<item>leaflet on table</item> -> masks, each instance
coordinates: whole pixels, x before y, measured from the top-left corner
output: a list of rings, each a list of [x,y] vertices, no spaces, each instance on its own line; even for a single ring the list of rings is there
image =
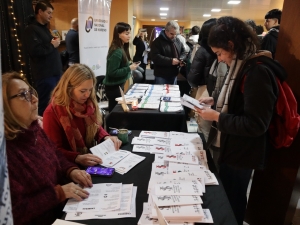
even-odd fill
[[[155,192],[151,194],[160,195],[203,195],[202,190],[202,186],[199,182],[195,180],[191,181],[186,181],[175,180],[171,181],[165,182],[162,184],[156,184],[155,187]]]
[[[198,133],[188,133],[173,131],[168,132],[170,133],[170,138],[173,139],[171,138],[180,139],[189,139],[200,138]]]
[[[167,165],[164,163],[159,163],[153,162],[152,165],[151,174],[155,172],[164,172],[166,175],[168,172],[168,165]]]
[[[194,176],[199,177],[197,176],[204,177],[205,185],[219,185],[218,181],[215,176],[211,171],[207,170],[199,170],[197,171],[186,172],[176,173],[176,174],[183,177],[186,176]],[[172,171],[167,171],[169,172],[166,177],[169,177]]]
[[[202,204],[203,202],[200,196],[198,195],[184,195],[186,196],[180,195],[163,195],[159,196],[155,195],[152,195],[152,198],[156,205],[158,206],[162,206],[181,205],[189,205],[198,204]]]
[[[166,102],[179,102],[180,104],[180,97],[161,97],[161,101]]]
[[[190,145],[191,143],[194,144],[203,145],[203,143],[200,137],[199,136],[197,137],[191,137],[188,139],[189,138],[184,139],[180,138],[171,138],[172,143],[170,144],[177,146],[175,145],[179,146],[180,144],[183,145]]]
[[[153,163],[152,166],[152,168],[150,177],[153,178],[162,177],[166,174],[168,173],[168,169],[167,166],[162,167],[164,166],[162,166],[159,168],[154,167],[158,164],[155,163],[153,167]],[[160,164],[163,165],[165,164]]]
[[[183,111],[183,110],[182,106],[170,106],[162,104],[161,103],[159,110],[161,112],[178,112]]]
[[[161,103],[152,103],[154,104],[151,103],[147,104],[149,103],[143,104],[139,103],[138,106],[138,108],[145,109],[158,109],[159,108],[159,104]]]
[[[170,134],[169,132],[155,131],[144,131],[144,130],[140,132],[139,137],[147,137],[162,138],[169,138]]]
[[[142,101],[151,100],[152,101],[153,100],[160,101],[160,97],[156,96],[143,96],[141,100]]]
[[[159,207],[163,217],[168,220],[172,221],[173,220],[182,221],[182,222],[186,221],[191,222],[198,221],[196,222],[203,220],[204,216],[204,213],[201,205],[200,204],[196,204],[197,205],[172,206]],[[157,213],[154,207],[152,209],[152,214],[151,214],[153,218],[157,218]]]
[[[116,165],[114,167],[116,171],[117,172],[121,174],[125,174],[126,173],[130,170],[135,166],[145,159],[145,157],[139,155],[133,154],[135,153],[130,153],[129,155]]]
[[[198,157],[194,155],[190,155],[174,154],[173,154],[168,153],[164,154],[164,159],[165,161],[174,162],[186,163],[190,164],[194,164],[198,165],[199,163]]]
[[[134,137],[132,140],[131,144],[136,145],[136,144],[139,145],[156,145],[169,146],[170,144],[170,140],[165,138],[158,138],[142,137]]]
[[[90,193],[88,198],[84,199],[84,200],[79,202],[73,199],[69,199],[63,210],[63,211],[68,212],[103,212],[108,211],[115,210],[120,208],[122,192],[122,183],[104,183],[100,184],[95,184],[90,188],[83,188]]]
[[[101,213],[95,212],[71,212],[66,214],[65,220],[79,220],[98,219],[113,219],[131,217],[136,217],[136,199],[137,187],[135,186],[133,186],[132,190],[131,203],[130,207],[130,211],[126,212],[122,211],[113,211]]]
[[[79,224],[83,225],[84,225],[84,224],[72,222],[69,222],[64,220],[56,219],[54,223],[51,225],[81,225]]]
[[[179,92],[179,85],[175,85],[165,84],[164,87],[164,89],[169,90],[178,90]]]
[[[164,86],[162,85],[150,85],[148,88],[148,90],[163,90],[164,88]]]
[[[164,155],[160,154],[155,154],[155,157],[154,162],[160,162],[158,163],[163,162],[164,162]]]
[[[205,170],[206,168],[206,167],[199,165],[185,164],[173,162],[169,162],[168,169],[168,173],[172,173],[185,172],[197,171],[201,170]]]
[[[160,104],[160,101],[155,99],[148,99],[144,100],[141,100],[140,102],[141,106],[143,104]]]
[[[163,93],[162,97],[180,97],[180,91],[171,91],[173,92],[169,92]]]
[[[173,148],[178,148],[182,150],[203,150],[203,144],[201,143],[194,143],[187,141],[185,142],[181,141],[177,141],[173,139],[171,139],[170,146],[173,151]]]

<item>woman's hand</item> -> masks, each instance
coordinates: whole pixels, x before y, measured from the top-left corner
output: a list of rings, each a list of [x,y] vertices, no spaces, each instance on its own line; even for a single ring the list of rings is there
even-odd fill
[[[82,186],[85,187],[91,187],[93,186],[91,176],[87,172],[83,170],[75,169],[76,170],[72,170],[70,174],[70,177],[73,182],[77,183]]]
[[[198,114],[199,115],[205,120],[211,121],[215,121],[218,122],[220,113],[210,108],[205,107],[202,109],[201,109],[197,107],[195,107]]]
[[[136,70],[139,65],[140,64],[134,63],[133,63],[129,66],[130,68],[130,70]]]
[[[72,182],[65,185],[61,186],[66,197],[67,198],[73,198],[79,201],[81,201],[89,196],[89,193],[85,190],[84,190],[80,187]]]
[[[120,141],[116,136],[107,136],[103,139],[106,140],[109,138],[113,141],[114,145],[116,150],[119,150],[122,143],[121,139]]]
[[[203,103],[208,105],[212,105],[210,106],[214,105],[214,101],[213,97],[202,97],[198,99],[199,103]]]
[[[102,164],[102,159],[97,156],[96,156],[92,154],[88,153],[89,154],[78,155],[75,160],[76,163],[84,166],[93,166],[98,164]]]

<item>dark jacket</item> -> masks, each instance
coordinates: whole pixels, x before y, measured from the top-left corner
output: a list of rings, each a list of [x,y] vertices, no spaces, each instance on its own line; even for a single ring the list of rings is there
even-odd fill
[[[172,48],[173,43],[175,44],[178,57],[184,60],[186,57],[183,44],[181,42],[178,38],[175,38],[175,42],[174,42],[167,37],[164,30],[163,29],[160,33],[159,37],[158,37],[152,42],[151,46],[151,50],[150,52],[152,61],[154,62],[154,74],[155,76],[168,78],[169,77],[174,77],[178,75],[179,71],[178,72],[179,66],[180,65],[172,65],[173,58],[176,58],[173,51],[172,50],[173,46]]]
[[[145,50],[145,46],[144,41],[140,38],[139,37],[135,37],[133,41],[133,45],[137,46],[136,47],[136,51],[135,54],[133,58],[133,62],[136,62],[141,61],[142,64],[143,62],[143,57],[144,59],[143,54],[146,49]]]
[[[74,30],[75,29],[70,29],[67,34],[65,39],[66,47],[67,51],[69,55],[69,62],[75,63],[79,63],[80,62],[79,57],[80,59],[79,52],[79,36],[78,31]]]
[[[261,50],[267,50],[271,52],[272,54],[273,60],[275,57],[277,43],[279,32],[279,27],[281,26],[274,26],[276,27],[271,28],[267,34],[263,37],[261,45]]]
[[[245,73],[243,70],[238,75],[229,98],[228,107],[228,113],[221,113],[219,117],[218,128],[221,132],[220,153],[219,164],[224,163],[239,168],[261,169],[265,167],[267,153],[271,147],[268,136],[268,129],[273,113],[278,93],[278,89],[276,81],[273,75],[269,75],[266,68],[260,64],[256,64],[248,70],[246,79],[243,81]],[[247,65],[243,68],[247,68]]]
[[[203,38],[200,43],[200,47],[196,52],[192,62],[191,66],[187,79],[191,87],[196,87],[202,85],[206,85],[209,73],[210,68],[216,58],[217,58],[216,55],[207,44],[207,38]]]
[[[50,43],[53,38],[49,30],[46,25],[42,25],[35,20],[25,28],[25,36],[24,41],[30,57],[31,68],[32,76],[35,81],[45,78],[56,76],[61,76],[62,72],[62,67],[61,58],[57,48],[56,48]]]

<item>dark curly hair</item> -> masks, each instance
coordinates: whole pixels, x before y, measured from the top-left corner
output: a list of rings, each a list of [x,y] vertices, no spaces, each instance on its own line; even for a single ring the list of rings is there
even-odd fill
[[[259,49],[259,41],[256,34],[251,31],[243,21],[237,18],[233,17],[226,16],[218,19],[216,25],[211,28],[210,33],[208,39],[208,43],[211,47],[220,48],[230,52],[232,51],[236,54],[238,59],[243,59],[245,54],[254,53]],[[230,40],[234,45],[233,50],[229,44]]]

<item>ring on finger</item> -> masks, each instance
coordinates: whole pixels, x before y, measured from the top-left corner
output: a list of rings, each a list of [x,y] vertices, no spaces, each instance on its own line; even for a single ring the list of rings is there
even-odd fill
[[[78,195],[78,190],[77,191],[76,189],[75,194]]]

